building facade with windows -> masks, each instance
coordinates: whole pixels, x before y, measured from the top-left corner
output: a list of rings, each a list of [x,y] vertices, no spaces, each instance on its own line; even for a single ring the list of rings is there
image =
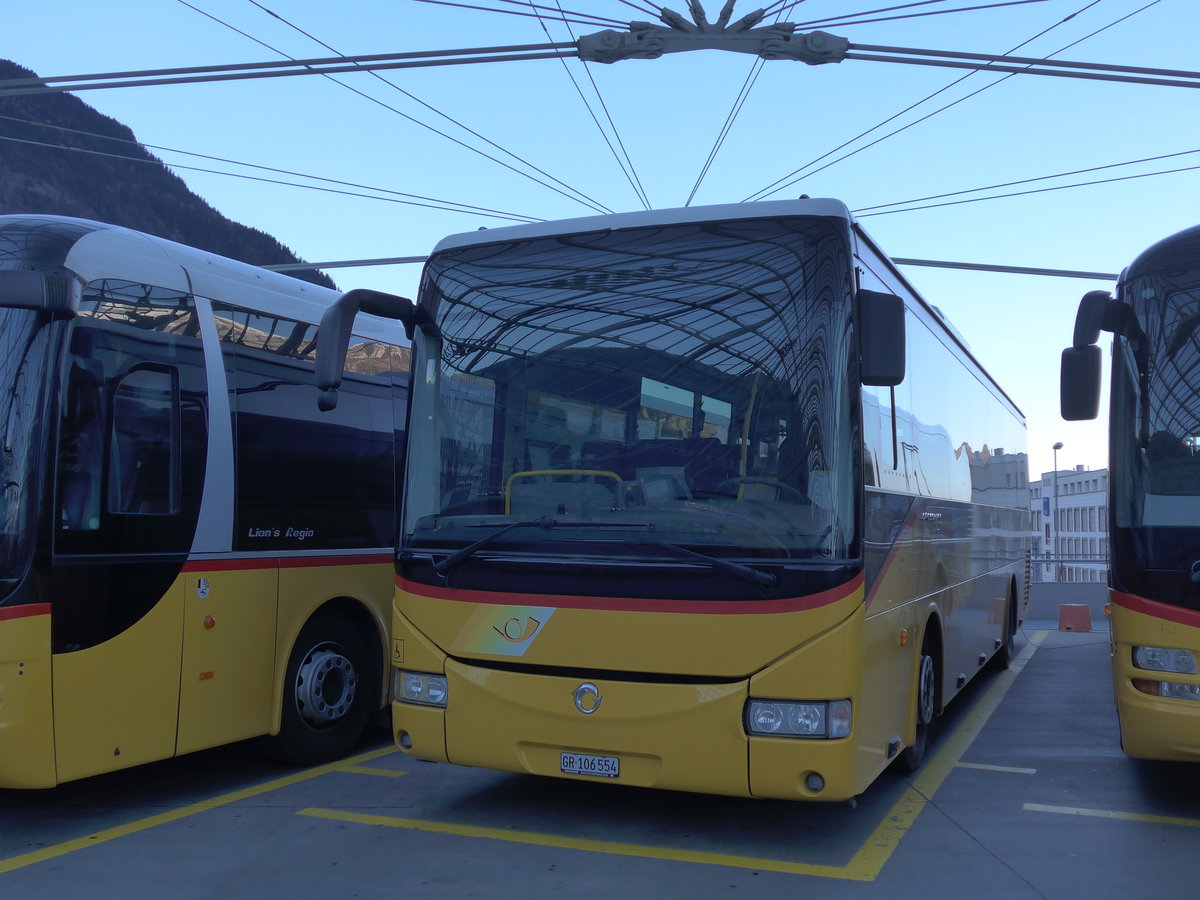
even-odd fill
[[[1033,577],[1036,582],[1106,582],[1108,566],[1107,499],[1108,469],[1089,470],[1080,465],[1070,469],[1042,473],[1040,480],[1030,483],[1030,508],[1034,558]]]

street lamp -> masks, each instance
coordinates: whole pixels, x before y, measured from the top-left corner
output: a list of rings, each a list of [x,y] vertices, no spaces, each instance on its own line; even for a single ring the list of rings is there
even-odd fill
[[[1055,559],[1055,583],[1061,582],[1062,569],[1060,552],[1061,542],[1059,535],[1059,502],[1057,451],[1063,448],[1062,442],[1057,442],[1052,446],[1054,463],[1053,484],[1053,511],[1052,516],[1053,540],[1052,553]]]

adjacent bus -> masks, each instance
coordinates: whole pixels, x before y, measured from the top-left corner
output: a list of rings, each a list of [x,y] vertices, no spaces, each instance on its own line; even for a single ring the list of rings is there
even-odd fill
[[[1028,545],[1024,417],[938,312],[923,301],[837,200],[804,199],[623,214],[472,232],[440,241],[425,266],[416,310],[411,408],[393,629],[393,725],[398,746],[415,757],[508,771],[727,795],[822,800],[853,798],[893,762],[915,769],[939,712],[993,656],[1008,659],[1026,595]]]
[[[313,349],[321,316],[337,304],[370,307],[359,292],[334,291],[126,229],[62,216],[0,215],[0,420],[3,430],[3,529],[0,547],[0,787],[43,787],[256,736],[268,736],[281,755],[303,765],[334,758],[352,748],[370,717],[386,706],[396,504],[407,397],[408,343],[396,321],[364,314],[347,337],[342,401],[334,411],[319,412]]]
[[[1143,252],[1120,276],[1115,297],[1105,292],[1089,292],[1080,303],[1072,347],[1064,351],[1062,361],[1062,415],[1070,421],[1097,417],[1102,354],[1096,345],[1102,330],[1113,333],[1109,420],[1110,634],[1113,678],[1121,745],[1131,758],[1200,762],[1200,469],[1200,225],[1168,237]]]

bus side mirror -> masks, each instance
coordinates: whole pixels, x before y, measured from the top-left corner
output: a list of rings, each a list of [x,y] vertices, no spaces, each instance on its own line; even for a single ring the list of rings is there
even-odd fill
[[[1078,307],[1073,336],[1073,346],[1063,350],[1060,367],[1060,414],[1065,421],[1093,420],[1098,416],[1101,375],[1101,351],[1096,345],[1102,330],[1114,330],[1112,296],[1106,291],[1091,291],[1084,295]]]
[[[338,391],[345,366],[347,349],[351,336],[354,320],[359,311],[401,321],[410,340],[417,318],[414,304],[408,299],[368,289],[356,289],[344,293],[322,316],[317,337],[316,384],[319,392],[318,409],[326,412],[335,408],[338,401]]]
[[[857,294],[860,348],[860,375],[862,384],[869,386],[897,386],[905,379],[905,322],[903,301],[897,295],[861,289]]]
[[[1062,352],[1060,374],[1060,406],[1062,419],[1069,421],[1093,420],[1098,416],[1101,378],[1101,349],[1094,344],[1085,346],[1067,348]]]

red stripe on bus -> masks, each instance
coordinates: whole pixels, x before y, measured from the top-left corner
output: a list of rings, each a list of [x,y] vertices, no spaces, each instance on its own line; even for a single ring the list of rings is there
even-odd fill
[[[527,606],[631,612],[657,612],[725,615],[746,614],[775,614],[814,609],[833,604],[845,599],[862,588],[864,576],[860,573],[841,586],[812,595],[771,600],[754,600],[730,602],[694,601],[655,598],[651,599],[506,593],[445,588],[416,583],[397,576],[397,587],[406,592],[439,600],[494,605]]]
[[[1122,607],[1138,613],[1192,627],[1200,628],[1200,611],[1188,609],[1113,590],[1110,590],[1110,599],[1114,605]]]
[[[49,615],[51,611],[51,604],[47,603],[39,603],[8,607],[0,607],[0,621],[44,615]]]
[[[277,568],[284,569],[360,565],[390,564],[392,560],[391,554],[374,554],[376,555],[267,558],[241,559],[190,560],[181,567],[183,572],[239,571]]]

